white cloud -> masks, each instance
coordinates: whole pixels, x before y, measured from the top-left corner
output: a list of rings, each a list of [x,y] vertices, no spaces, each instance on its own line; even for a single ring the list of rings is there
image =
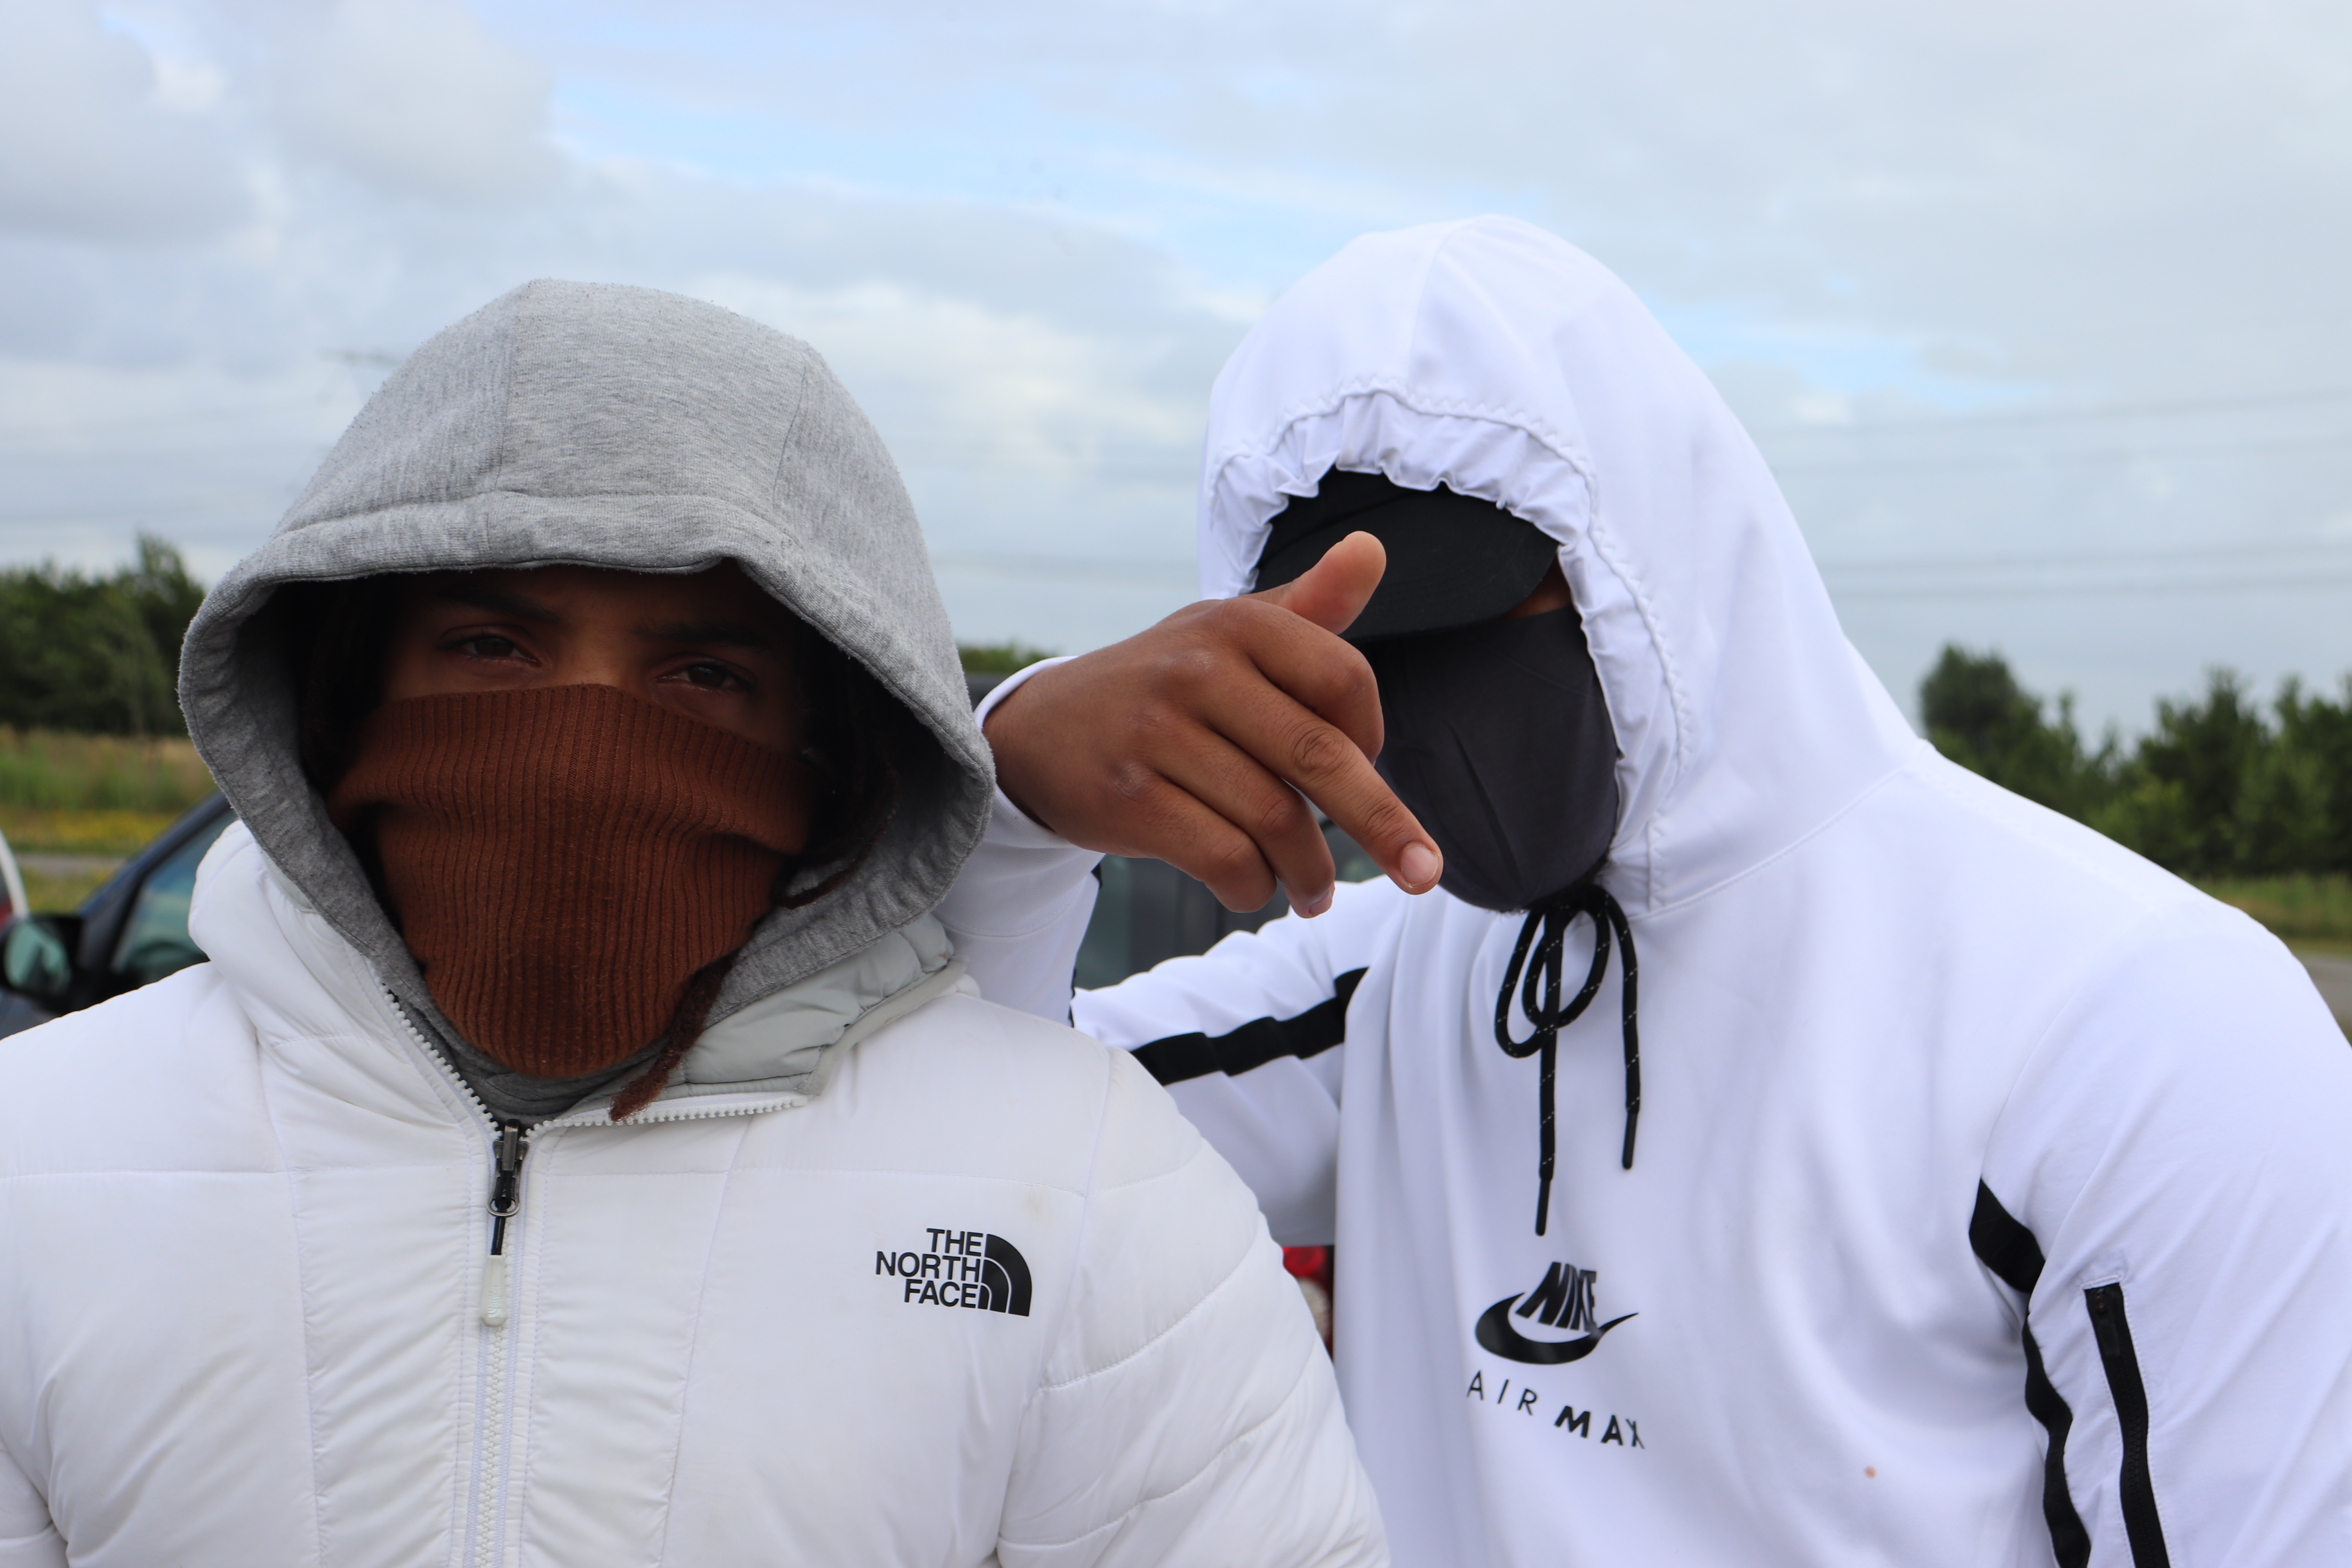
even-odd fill
[[[900,457],[963,625],[1068,647],[1102,640],[1162,608],[1188,552],[1199,420],[1216,366],[1265,301],[1360,230],[1495,209],[1527,215],[1587,247],[1642,290],[1754,426],[1824,560],[2100,552],[2341,536],[2352,488],[2352,403],[2072,422],[1918,426],[1957,413],[2170,403],[2352,384],[2352,332],[2337,277],[2352,227],[2352,15],[2335,0],[1888,7],[1870,0],[1661,0],[1639,6],[1462,0],[1023,4],[856,12],[789,0],[112,0],[138,23],[125,38],[61,0],[16,0],[0,68],[0,343],[11,384],[38,405],[43,375],[84,370],[181,385],[185,406],[242,409],[246,468],[127,445],[119,462],[23,444],[4,457],[16,485],[100,516],[202,519],[208,551],[258,537],[319,437],[262,395],[320,373],[325,351],[397,352],[530,276],[624,280],[715,297],[810,338],[840,370]],[[2149,693],[2190,686],[2209,661],[2332,679],[2352,598],[2302,586],[2210,596],[1846,597],[1848,630],[1901,695],[1946,636],[2005,646],[2031,681],[2081,688],[2086,714],[2143,721]],[[0,525],[0,556],[69,546]],[[157,163],[158,125],[203,154]]]
[[[142,242],[205,235],[234,219],[243,204],[236,169],[215,128],[195,112],[180,74],[159,80],[157,63],[137,41],[107,30],[94,8],[72,0],[11,0],[0,57],[0,228],[93,240]]]
[[[1037,315],[992,309],[982,303],[881,280],[824,292],[742,274],[712,274],[691,279],[685,289],[814,342],[846,382],[877,402],[906,432],[893,447],[905,465],[940,459],[975,469],[995,468],[1034,478],[1084,479],[1102,457],[1141,447],[1186,455],[1198,437],[1199,398],[1158,396],[1131,379],[1131,367],[1118,363],[1118,344]]]
[[[493,37],[459,0],[339,0],[320,22],[301,29],[279,63],[279,110],[289,145],[296,153],[320,156],[378,189],[461,204],[486,203],[547,188],[560,172],[560,161],[546,135],[551,75],[544,65]]]

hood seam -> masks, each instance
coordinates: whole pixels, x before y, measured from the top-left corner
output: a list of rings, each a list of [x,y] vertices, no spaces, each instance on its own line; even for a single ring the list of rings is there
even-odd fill
[[[505,335],[499,371],[503,392],[498,417],[498,437],[489,484],[476,491],[485,514],[489,509],[489,498],[508,493],[504,479],[510,465],[514,427],[515,365],[519,342],[526,328],[527,308],[541,291],[541,282],[533,279],[516,304],[514,330]]]
[[[1868,784],[1853,796],[1810,829],[1767,856],[1701,890],[1646,910],[1640,917],[1629,916],[1629,920],[1643,921],[1678,911],[1715,897],[1789,858],[1836,826],[1889,783],[1913,771],[1914,759],[1906,758]]]
[[[793,406],[783,427],[777,438],[777,458],[772,471],[767,496],[768,510],[772,516],[780,520],[782,513],[779,501],[791,439],[807,403],[808,385],[814,375],[815,350],[805,349],[800,379],[794,388]]]
[[[1595,559],[1606,565],[1624,587],[1642,621],[1668,693],[1675,731],[1670,755],[1671,773],[1659,790],[1660,805],[1644,826],[1650,841],[1644,871],[1650,899],[1660,896],[1671,884],[1664,871],[1672,853],[1674,805],[1687,770],[1692,737],[1692,720],[1685,683],[1649,585],[1629,564],[1629,553],[1620,545],[1612,521],[1604,516],[1598,478],[1587,477],[1590,507],[1583,533]],[[1604,709],[1608,706],[1609,689],[1606,680],[1601,682]],[[1586,607],[1579,606],[1580,618]]]

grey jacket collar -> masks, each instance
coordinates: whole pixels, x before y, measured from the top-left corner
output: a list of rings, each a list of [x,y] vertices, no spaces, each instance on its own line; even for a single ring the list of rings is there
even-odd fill
[[[964,973],[964,962],[954,956],[947,931],[934,916],[927,914],[822,971],[768,994],[708,1029],[688,1054],[656,1103],[708,1095],[777,1091],[815,1096],[823,1092],[839,1059],[866,1036],[953,988]]]
[[[958,987],[967,968],[940,920],[928,913],[813,975],[783,986],[706,1029],[653,1103],[656,1107],[704,1096],[779,1094],[812,1099],[823,1093],[838,1062],[866,1037]],[[599,1075],[568,1080],[538,1079],[509,1071],[464,1044],[451,1042],[410,1011],[408,1021],[497,1120],[539,1121],[603,1112],[651,1054],[651,1049]],[[265,855],[266,872],[290,903],[310,914],[319,912],[302,889]],[[224,840],[232,846],[244,835],[234,827]]]

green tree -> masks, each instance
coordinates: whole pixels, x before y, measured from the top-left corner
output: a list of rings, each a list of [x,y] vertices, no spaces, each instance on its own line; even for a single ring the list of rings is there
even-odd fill
[[[1921,710],[1930,738],[1946,755],[2011,790],[2085,822],[2168,868],[2194,878],[2257,877],[2352,869],[2352,676],[2340,703],[2305,694],[2292,679],[2281,690],[2274,724],[2236,673],[2216,668],[2199,699],[2158,701],[2156,725],[2127,754],[2112,731],[2095,752],[2084,747],[2066,696],[2053,705],[2022,687],[2000,656],[1948,646],[1920,687]]]
[[[1932,742],[1945,755],[2019,795],[2080,819],[2099,809],[2115,794],[2116,742],[2111,734],[2095,753],[2086,749],[2074,718],[2072,693],[2061,694],[2053,716],[2045,700],[2023,689],[1998,651],[1975,654],[1948,644],[1919,689],[1922,718]]]
[[[204,592],[172,545],[142,534],[137,562],[101,576],[49,564],[0,570],[0,722],[18,728],[137,735],[184,733],[174,694],[181,641]]]
[[[2352,675],[2344,677],[2339,701],[2305,695],[2297,682],[2287,681],[2278,704],[2279,737],[2282,748],[2294,754],[2315,777],[2310,858],[2301,866],[2287,868],[2352,872]]]
[[[2142,809],[2137,817],[2127,814],[2115,823],[2126,841],[2170,868],[2202,878],[2248,873],[2257,845],[2273,853],[2296,841],[2301,826],[2282,816],[2309,805],[2305,783],[2273,755],[2274,735],[2234,671],[2212,670],[2201,701],[2158,700],[2156,729],[2142,739],[2129,764],[2131,795]]]
[[[958,645],[963,669],[968,674],[989,675],[1009,675],[1052,655],[1050,650],[1036,648],[1015,640],[998,644],[980,644],[961,643]]]

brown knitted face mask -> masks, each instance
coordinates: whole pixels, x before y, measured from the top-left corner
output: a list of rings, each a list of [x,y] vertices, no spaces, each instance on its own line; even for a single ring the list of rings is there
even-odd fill
[[[566,685],[509,691],[424,697],[385,703],[362,723],[353,763],[330,795],[330,816],[340,829],[372,832],[387,904],[436,1003],[471,1044],[510,1068],[538,1078],[570,1078],[617,1065],[664,1033],[697,971],[736,950],[771,904],[777,874],[807,840],[812,782],[797,760],[604,685]]]

